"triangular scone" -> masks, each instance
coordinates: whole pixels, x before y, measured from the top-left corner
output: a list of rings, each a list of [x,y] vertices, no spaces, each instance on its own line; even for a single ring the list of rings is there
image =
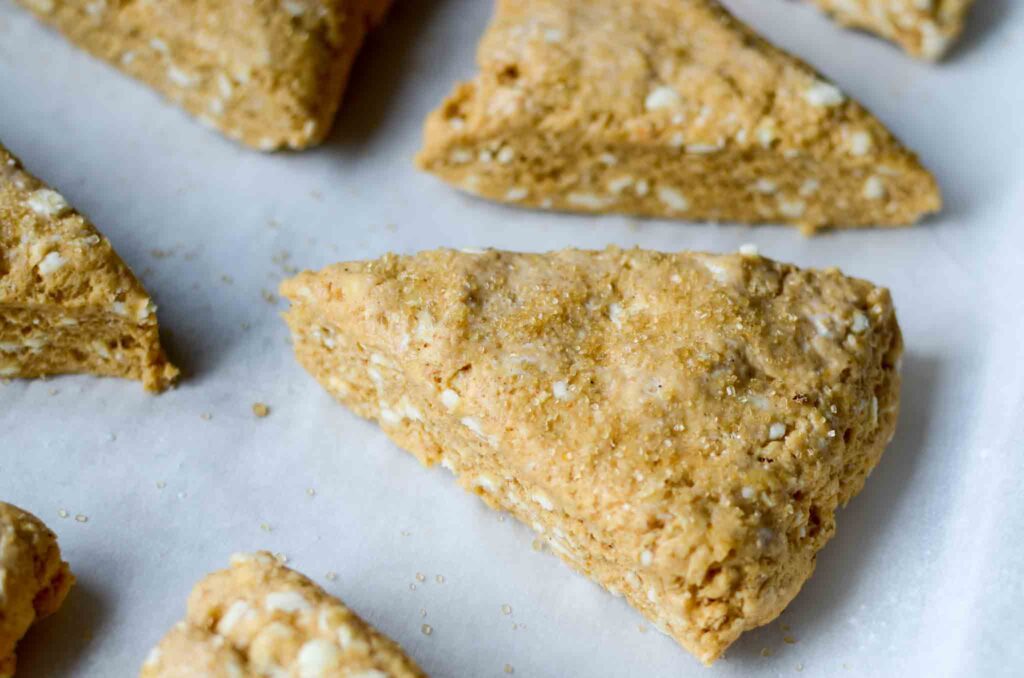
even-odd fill
[[[898,402],[901,337],[888,291],[831,270],[805,271],[760,257],[611,249],[601,252],[569,250],[547,254],[432,252],[335,265],[318,273],[304,272],[281,286],[293,305],[287,315],[298,359],[332,395],[360,415],[377,421],[387,434],[425,463],[450,467],[463,486],[534,527],[571,566],[622,596],[701,660],[710,664],[744,631],[776,618],[812,572],[816,553],[835,532],[834,509],[857,493],[894,433]]]
[[[14,676],[16,664],[15,646],[32,624],[58,611],[75,580],[67,564],[62,559],[56,536],[35,516],[7,503],[0,502],[0,677]]]
[[[343,604],[307,578],[277,562],[268,552],[234,555],[229,569],[215,572],[196,585],[189,598],[187,619],[174,627],[146,659],[141,671],[140,678],[181,678],[187,676],[238,678],[281,676],[333,678],[422,678],[426,676],[398,645],[374,629]]]
[[[966,15],[974,0],[811,0],[843,24],[875,33],[898,44],[911,54],[928,60],[939,60],[962,31]]]
[[[473,194],[518,205],[573,211],[604,212],[718,221],[794,223],[811,230],[827,226],[905,225],[940,207],[941,199],[934,179],[877,119],[806,65],[757,37],[713,0],[498,0],[496,15],[478,50],[481,73],[472,82],[461,84],[427,120],[420,167]]]
[[[0,145],[0,378],[29,378],[66,373],[88,373],[141,380],[148,391],[162,391],[172,383],[179,371],[167,361],[160,344],[155,307],[145,290],[104,237],[59,194],[25,171],[14,157]]]
[[[285,147],[299,149],[319,143],[329,133],[354,61],[368,31],[382,20],[392,0],[161,0],[157,2],[111,2],[88,0],[17,0],[80,47],[142,81],[225,135],[263,151]]]

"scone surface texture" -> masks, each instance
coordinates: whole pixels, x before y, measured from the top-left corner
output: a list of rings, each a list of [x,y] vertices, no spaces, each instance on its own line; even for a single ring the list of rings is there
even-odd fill
[[[493,200],[534,208],[699,220],[795,224],[808,231],[829,227],[907,225],[940,208],[941,198],[934,179],[880,121],[811,68],[759,38],[713,0],[498,0],[495,16],[478,49],[479,74],[472,81],[458,85],[443,104],[427,118],[418,165],[464,191]]]
[[[16,666],[15,646],[33,623],[57,611],[74,583],[74,578],[66,562],[62,561],[56,536],[35,516],[8,503],[0,502],[0,678],[9,678],[14,675]]]
[[[30,378],[67,373],[87,373],[140,380],[148,391],[159,392],[172,385],[179,371],[169,363],[160,344],[155,303],[106,239],[91,223],[69,205],[63,196],[24,170],[19,161],[0,144],[0,378]]]
[[[900,334],[888,291],[834,270],[807,271],[759,257],[611,249],[600,252],[572,250],[541,254],[441,250],[341,264],[299,275],[281,285],[298,360],[333,396],[360,415],[378,422],[387,434],[426,464],[440,463],[453,470],[462,486],[532,526],[567,563],[628,601],[704,662],[713,662],[742,632],[776,618],[814,569],[815,554],[835,532],[834,510],[857,493],[892,436],[898,411]]]
[[[329,132],[353,63],[368,31],[382,20],[392,0],[162,0],[158,2],[71,0],[18,0],[42,20],[56,28],[73,43],[152,87],[207,125],[244,144],[266,151],[282,148],[301,149],[321,142]]]
[[[346,606],[303,575],[280,564],[269,552],[233,555],[230,568],[210,574],[196,585],[189,598],[187,618],[175,626],[147,656],[141,671],[140,678],[185,678],[189,676],[207,676],[211,678],[258,678],[263,676],[337,678],[425,678],[425,674],[404,654],[399,646],[366,623]]]

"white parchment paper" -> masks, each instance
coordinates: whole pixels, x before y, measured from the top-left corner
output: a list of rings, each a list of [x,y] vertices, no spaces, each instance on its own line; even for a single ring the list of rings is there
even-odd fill
[[[792,230],[552,215],[509,209],[463,197],[411,167],[423,119],[457,79],[472,76],[475,45],[492,9],[489,0],[402,0],[360,58],[336,129],[325,147],[303,154],[262,155],[240,148],[203,128],[144,88],[80,53],[5,0],[0,3],[0,139],[100,226],[157,299],[171,354],[188,374],[178,390],[151,398],[135,383],[79,377],[0,384],[0,497],[37,513],[55,529],[80,581],[61,613],[39,625],[21,645],[19,676],[134,676],[147,651],[181,615],[190,586],[236,551],[264,548],[279,552],[398,641],[434,676],[501,676],[507,663],[518,676],[983,676],[1024,676],[1024,536],[1022,350],[1024,211],[1024,2],[979,0],[966,39],[942,66],[923,65],[871,37],[840,30],[806,5],[775,0],[734,0],[728,4],[767,35],[815,64],[883,118],[934,169],[946,193],[946,212],[918,228],[802,237]],[[440,469],[425,470],[375,428],[335,404],[293,361],[274,290],[289,269],[447,245],[539,250],[616,245],[730,251],[749,241],[773,257],[809,266],[833,266],[891,287],[907,342],[903,411],[897,435],[863,492],[839,517],[838,535],[819,557],[817,572],[779,621],[745,636],[714,669],[705,669],[623,603],[532,547],[529,530],[488,510]],[[258,421],[250,411],[256,400],[270,405],[270,416]]]

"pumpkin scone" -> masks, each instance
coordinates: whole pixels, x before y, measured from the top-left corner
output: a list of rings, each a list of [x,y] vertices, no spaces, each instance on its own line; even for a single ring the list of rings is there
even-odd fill
[[[929,60],[939,60],[962,32],[966,16],[975,0],[812,0],[816,4],[845,25],[871,32],[896,43],[912,55]]]
[[[478,48],[479,76],[459,86],[427,120],[418,165],[464,191],[498,201],[536,208],[748,223],[785,222],[805,228],[907,225],[940,208],[941,198],[935,180],[874,116],[805,64],[765,42],[712,0],[498,0],[495,18]]]
[[[37,517],[10,504],[0,502],[0,678],[9,678],[14,675],[16,666],[15,646],[33,624],[58,610],[75,581],[67,563],[62,560],[56,536]]]
[[[754,255],[671,254],[614,248],[603,251],[568,250],[544,254],[438,251],[340,264],[286,280],[281,291],[292,303],[287,315],[298,360],[338,401],[379,424],[392,439],[427,465],[440,463],[454,472],[463,487],[532,526],[568,564],[626,600],[703,662],[713,663],[743,631],[768,623],[788,604],[814,569],[816,554],[835,532],[835,509],[857,493],[893,435],[898,407],[901,336],[888,290],[831,270],[803,270]]]
[[[397,644],[379,633],[338,600],[304,576],[278,563],[269,552],[233,555],[229,569],[210,574],[196,586],[189,597],[187,618],[175,626],[148,655],[140,674],[142,678],[184,678],[190,676],[208,676],[212,678],[256,678],[262,676],[337,678],[422,678],[426,676]]]
[[[151,86],[204,123],[245,144],[266,151],[284,148],[302,149],[325,139],[340,103],[352,65],[368,31],[382,20],[392,0],[163,0],[159,2],[98,2],[91,0],[17,0],[40,18],[64,34],[71,42]]]
[[[167,361],[160,344],[154,303],[106,239],[57,192],[24,170],[17,159],[0,145],[0,378],[31,378],[64,373],[87,373],[141,380],[148,391],[161,392],[173,382],[179,371]]]

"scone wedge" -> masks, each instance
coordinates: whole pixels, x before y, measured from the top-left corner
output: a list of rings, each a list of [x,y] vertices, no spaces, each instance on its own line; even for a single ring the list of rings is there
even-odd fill
[[[817,552],[835,532],[835,509],[857,493],[893,435],[898,407],[901,337],[888,291],[834,270],[802,270],[761,257],[610,249],[533,254],[442,250],[334,265],[318,273],[305,272],[281,285],[292,305],[287,315],[298,360],[334,397],[362,416],[376,421],[392,439],[428,465],[440,463],[453,471],[463,487],[532,526],[569,565],[628,601],[703,662],[712,663],[743,632],[776,618],[812,573]]]
[[[301,149],[321,142],[330,129],[354,61],[368,31],[382,20],[392,0],[162,0],[158,2],[96,2],[92,0],[17,0],[76,45],[142,81],[181,106],[204,123],[249,146],[268,151],[283,148]]]
[[[548,209],[746,223],[791,223],[805,228],[908,225],[939,209],[942,202],[935,180],[879,120],[805,64],[767,43],[711,0],[498,0],[495,17],[478,50],[480,73],[474,80],[459,85],[427,120],[418,165],[466,192],[511,204]]]
[[[909,53],[917,57],[929,60],[940,60],[962,32],[966,16],[975,0],[812,0],[821,8],[845,25],[871,32],[896,43]]]
[[[402,651],[400,647],[367,624],[341,602],[301,574],[280,564],[269,552],[234,555],[229,569],[210,574],[196,586],[189,597],[187,618],[174,627],[144,661],[140,678],[183,678],[200,675],[212,678],[255,678],[266,676],[337,678],[425,678],[425,674]]]
[[[58,193],[24,170],[16,158],[0,145],[0,378],[30,378],[66,373],[87,373],[141,380],[147,390],[158,392],[168,388],[179,372],[168,362],[160,343],[154,304],[148,294],[106,239]]]
[[[10,504],[0,502],[0,678],[9,678],[14,675],[16,666],[15,646],[33,624],[58,610],[75,581],[67,563],[62,560],[56,536],[37,517]]]

